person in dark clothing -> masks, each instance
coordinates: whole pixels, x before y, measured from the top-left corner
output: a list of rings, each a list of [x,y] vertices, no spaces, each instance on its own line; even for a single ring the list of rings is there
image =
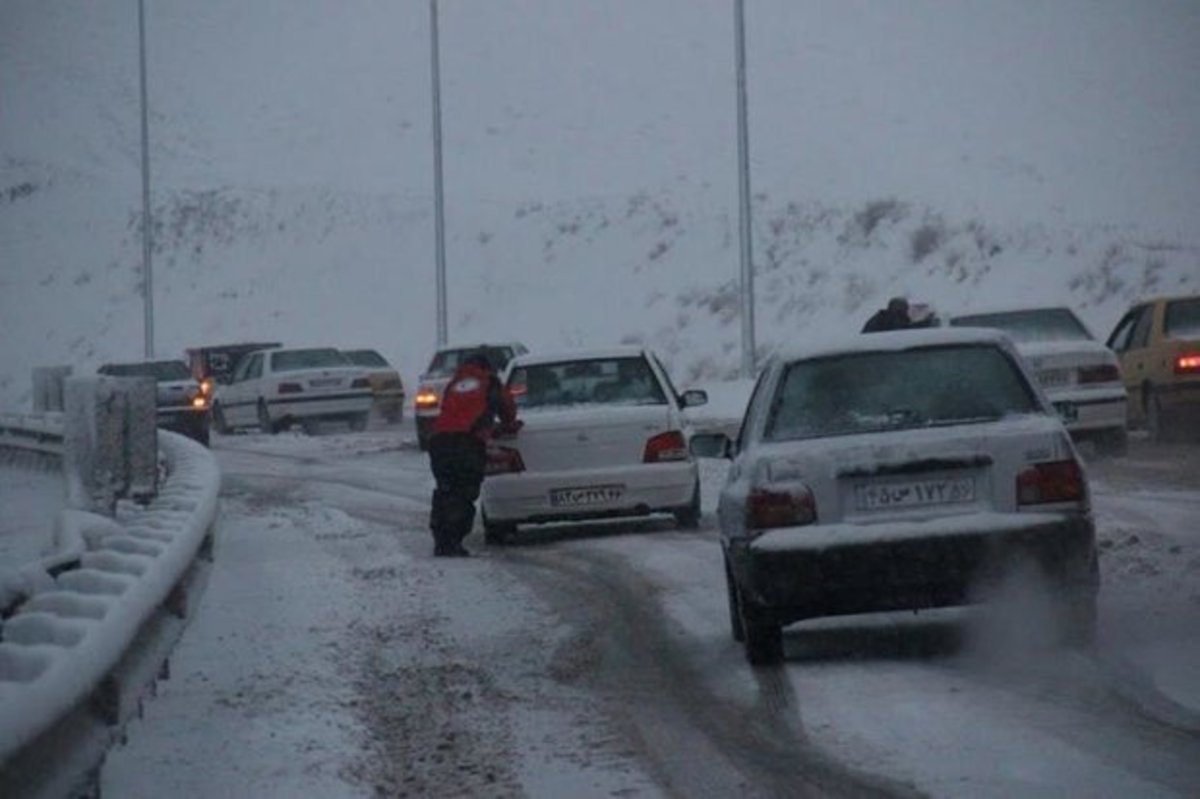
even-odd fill
[[[474,523],[475,507],[485,472],[487,443],[495,432],[515,433],[520,425],[516,417],[516,407],[511,395],[501,382],[487,354],[480,352],[468,356],[459,367],[444,390],[439,416],[434,422],[428,448],[432,473],[436,482],[431,501],[430,527],[434,540],[434,555],[438,557],[468,556],[468,552],[461,543],[470,532]]]
[[[861,332],[866,333],[905,329],[913,326],[909,314],[909,306],[905,297],[893,297],[889,302],[886,308],[878,310],[865,324]]]

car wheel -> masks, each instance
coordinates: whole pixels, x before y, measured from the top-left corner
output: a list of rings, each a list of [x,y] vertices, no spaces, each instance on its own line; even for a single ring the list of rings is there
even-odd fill
[[[1085,649],[1091,647],[1095,641],[1097,624],[1097,602],[1095,592],[1088,591],[1084,593],[1077,593],[1062,600],[1059,610],[1060,638],[1066,646]]]
[[[314,437],[318,435],[320,431],[320,422],[317,418],[301,419],[301,428],[304,433],[310,437]]]
[[[684,530],[695,530],[699,528],[700,524],[701,511],[700,502],[700,486],[698,480],[694,486],[691,500],[688,505],[675,511],[674,514],[678,527]]]
[[[517,524],[509,522],[492,522],[484,515],[482,519],[484,535],[484,540],[486,544],[491,545],[501,546],[510,542],[517,532]]]
[[[738,591],[731,567],[726,558],[725,563],[725,573],[727,592],[727,597],[731,628],[731,633],[733,640],[740,643],[745,641],[745,632],[742,619]]]
[[[269,434],[273,435],[279,432],[279,426],[271,418],[265,402],[260,399],[257,408],[257,416],[260,429],[264,434]]]
[[[206,425],[200,425],[194,432],[192,437],[201,444],[206,447],[210,446],[210,428]]]
[[[350,430],[357,432],[364,431],[368,425],[369,413],[362,413],[350,416],[348,422]]]
[[[751,665],[758,666],[776,665],[782,662],[784,658],[782,629],[781,625],[763,622],[750,622],[743,619],[745,638],[744,642],[747,660]]]
[[[1151,440],[1160,443],[1166,441],[1167,435],[1163,422],[1161,402],[1153,388],[1147,386],[1144,391],[1143,403],[1147,430]]]
[[[384,412],[384,419],[386,424],[396,424],[401,422],[403,418],[403,412],[402,408],[395,408]]]
[[[1128,434],[1125,428],[1118,428],[1103,432],[1097,439],[1096,444],[1097,449],[1102,455],[1111,456],[1124,456],[1128,450]]]
[[[211,410],[212,422],[218,433],[225,435],[230,433],[231,429],[226,420],[223,410],[219,404],[214,403]]]

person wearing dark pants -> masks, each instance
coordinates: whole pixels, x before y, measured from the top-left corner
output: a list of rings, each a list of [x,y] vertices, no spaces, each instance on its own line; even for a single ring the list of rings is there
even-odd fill
[[[430,526],[434,541],[434,555],[438,557],[461,557],[469,554],[461,543],[471,531],[475,516],[475,505],[485,473],[487,444],[494,432],[515,433],[520,425],[516,417],[516,407],[511,395],[501,382],[485,351],[467,357],[446,386],[439,415],[435,421],[428,448],[431,468],[436,484],[431,501]]]

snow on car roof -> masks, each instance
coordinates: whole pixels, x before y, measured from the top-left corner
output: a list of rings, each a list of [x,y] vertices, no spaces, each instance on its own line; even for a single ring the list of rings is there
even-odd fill
[[[638,346],[619,346],[615,347],[564,350],[553,352],[542,352],[525,354],[514,358],[510,365],[514,367],[534,364],[555,363],[584,360],[635,357],[641,356],[647,351],[643,348]]]
[[[994,306],[984,306],[948,316],[951,319],[957,319],[992,315],[1065,310],[1077,316],[1072,308],[1066,305],[1041,305],[1019,306],[1010,305]]]
[[[915,348],[960,344],[993,344],[1011,352],[1013,345],[1009,337],[1001,331],[990,328],[958,327],[940,327],[891,331],[825,338],[780,350],[775,356],[782,361],[792,361],[846,354],[888,351],[899,351]]]

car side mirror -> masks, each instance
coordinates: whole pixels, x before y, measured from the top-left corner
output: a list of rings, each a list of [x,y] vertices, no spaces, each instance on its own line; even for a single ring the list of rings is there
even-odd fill
[[[684,392],[680,399],[681,407],[685,408],[701,406],[707,404],[708,400],[706,391],[697,389],[692,389]]]
[[[732,443],[727,434],[718,432],[710,432],[706,433],[697,433],[692,435],[689,442],[689,450],[694,457],[705,458],[730,459],[732,451]]]

